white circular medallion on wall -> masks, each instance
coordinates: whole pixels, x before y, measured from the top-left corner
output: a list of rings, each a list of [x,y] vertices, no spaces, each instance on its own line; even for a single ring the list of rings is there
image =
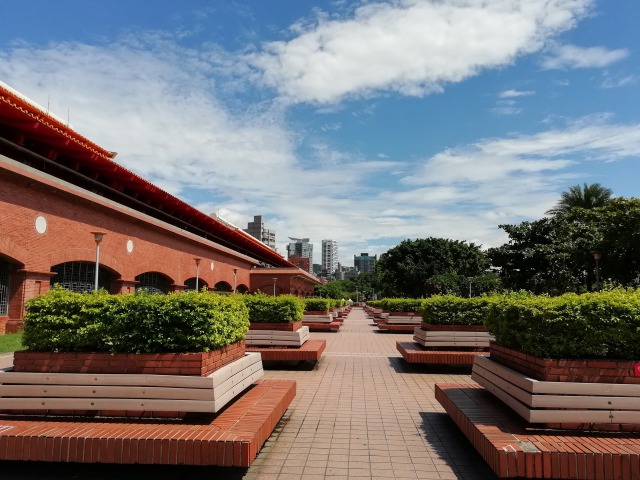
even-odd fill
[[[47,221],[45,217],[41,216],[37,216],[35,220],[35,227],[36,231],[40,234],[44,234],[46,232],[47,228]]]
[[[210,267],[211,270],[214,270],[214,262],[211,262]]]
[[[128,239],[126,245],[126,249],[129,254],[133,252],[134,248],[134,244],[132,240],[130,239]]]

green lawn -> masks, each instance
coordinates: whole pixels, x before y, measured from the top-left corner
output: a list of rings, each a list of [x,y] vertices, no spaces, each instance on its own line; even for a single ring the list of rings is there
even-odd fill
[[[22,333],[17,333],[11,334],[0,335],[0,353],[13,352],[17,350],[21,350],[23,348],[22,343]]]

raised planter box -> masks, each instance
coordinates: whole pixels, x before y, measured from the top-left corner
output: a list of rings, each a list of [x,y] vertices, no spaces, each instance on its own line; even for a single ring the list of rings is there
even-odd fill
[[[302,320],[293,323],[285,322],[279,322],[275,323],[269,322],[256,322],[250,323],[249,330],[266,330],[289,331],[296,331],[300,329],[302,325]]]
[[[14,353],[13,372],[67,373],[143,374],[207,376],[223,366],[240,358],[245,355],[245,344],[244,340],[229,345],[221,349],[208,352],[190,353],[125,354],[93,353],[80,352],[70,353],[61,353],[20,351]]]
[[[621,361],[601,359],[544,359],[492,343],[489,349],[491,359],[501,364],[535,379],[542,381],[587,382],[623,384],[640,384],[640,375],[636,376],[634,368],[637,362],[625,360]]]
[[[422,321],[421,326],[422,330],[447,331],[465,331],[484,332],[486,331],[486,327],[482,325],[449,325],[433,324]]]

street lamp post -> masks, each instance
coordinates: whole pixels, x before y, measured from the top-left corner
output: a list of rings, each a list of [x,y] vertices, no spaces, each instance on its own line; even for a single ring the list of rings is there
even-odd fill
[[[469,298],[473,297],[472,296],[472,284],[474,277],[467,277],[467,278],[469,282]]]
[[[236,294],[237,284],[237,276],[238,268],[233,268],[234,280],[233,294],[235,295]]]
[[[276,294],[276,287],[277,277],[274,277],[273,280],[273,295],[275,298]]]
[[[196,274],[195,291],[198,292],[199,290],[199,266],[202,258],[194,257],[194,259],[196,267]]]
[[[105,232],[91,232],[94,236],[94,240],[96,244],[96,260],[95,271],[94,290],[98,292],[99,284],[98,286],[99,275],[99,271],[100,249],[100,244],[104,238]]]
[[[599,251],[592,251],[592,252],[595,262],[596,285],[596,290],[600,290],[600,270],[599,265],[601,258],[601,252]]]

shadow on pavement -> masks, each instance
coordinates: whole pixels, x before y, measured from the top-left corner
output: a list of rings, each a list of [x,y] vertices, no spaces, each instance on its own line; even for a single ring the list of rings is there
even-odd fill
[[[446,413],[432,412],[420,412],[422,418],[421,429],[427,443],[433,448],[435,453],[452,468],[459,480],[497,480],[498,478],[476,450]]]
[[[396,373],[414,373],[437,374],[466,375],[471,375],[471,366],[442,364],[424,364],[408,363],[401,357],[389,357],[389,363]]]
[[[241,480],[248,470],[241,468],[203,467],[176,465],[118,465],[67,463],[29,462],[0,461],[0,479],[5,480],[104,480],[110,479],[125,480],[139,480],[145,478],[152,478],[156,480],[190,480],[198,478],[213,478],[229,480]]]

